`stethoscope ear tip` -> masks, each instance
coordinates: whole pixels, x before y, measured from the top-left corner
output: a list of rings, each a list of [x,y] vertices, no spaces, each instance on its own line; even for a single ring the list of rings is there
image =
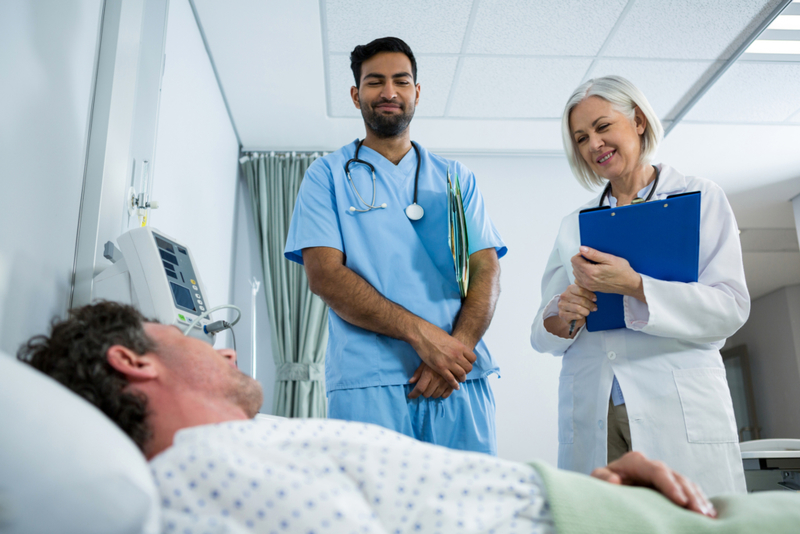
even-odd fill
[[[356,210],[356,208],[352,206],[349,209],[350,212],[355,212]]]
[[[382,205],[381,203],[381,208],[386,208],[387,206],[386,202],[385,204],[384,202]]]

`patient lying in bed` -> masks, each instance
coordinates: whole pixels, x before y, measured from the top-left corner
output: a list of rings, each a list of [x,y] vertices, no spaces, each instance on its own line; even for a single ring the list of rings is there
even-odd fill
[[[788,493],[715,499],[717,512],[694,484],[662,465],[633,452],[593,475],[611,483],[650,486],[662,493],[640,488],[626,488],[537,464],[527,465],[426,444],[375,426],[331,420],[253,419],[263,399],[259,384],[236,369],[234,351],[214,349],[204,342],[183,336],[177,328],[145,321],[133,308],[112,303],[103,303],[74,310],[68,320],[55,324],[50,336],[33,338],[18,355],[99,407],[135,441],[148,457],[161,497],[164,532],[589,532],[746,532],[756,528],[771,532],[794,532],[800,518],[800,496]]]

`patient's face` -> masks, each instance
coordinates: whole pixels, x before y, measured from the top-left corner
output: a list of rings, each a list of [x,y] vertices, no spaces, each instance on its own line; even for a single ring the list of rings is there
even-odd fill
[[[145,323],[144,328],[148,336],[155,342],[157,355],[168,372],[168,378],[175,387],[185,388],[209,400],[227,400],[242,408],[249,417],[255,417],[263,401],[263,394],[259,383],[237,369],[235,351],[228,349],[215,349],[206,342],[184,335],[177,327],[153,323]]]

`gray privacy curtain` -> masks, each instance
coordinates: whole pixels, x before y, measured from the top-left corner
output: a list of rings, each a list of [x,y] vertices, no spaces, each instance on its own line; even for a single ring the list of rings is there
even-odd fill
[[[327,325],[327,307],[319,297],[311,293],[303,267],[286,259],[283,252],[295,202],[301,182],[306,170],[319,154],[272,153],[251,153],[240,160],[247,182],[254,215],[256,232],[259,239],[266,297],[272,336],[272,348],[276,369],[276,383],[273,410],[275,415],[290,417],[325,417],[327,412],[324,382],[324,360],[328,334]]]

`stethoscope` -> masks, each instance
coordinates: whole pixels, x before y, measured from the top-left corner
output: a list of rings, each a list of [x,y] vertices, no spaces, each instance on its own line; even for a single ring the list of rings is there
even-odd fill
[[[657,166],[653,166],[656,172],[656,176],[654,180],[653,185],[651,189],[646,198],[637,198],[632,200],[631,204],[635,204],[642,203],[650,201],[651,198],[656,190],[658,183],[660,172]],[[598,207],[603,207],[603,202],[608,196],[611,192],[611,183],[609,182],[605,188],[599,202]]]
[[[369,162],[359,159],[359,152],[364,139],[359,141],[355,152],[354,157],[346,162],[345,171],[349,182],[358,199],[366,206],[366,209],[356,209],[353,205],[349,209],[350,212],[358,212],[362,213],[370,211],[374,209],[382,209],[387,207],[386,203],[379,205],[375,205],[376,191],[376,176],[374,166]],[[360,195],[350,175],[349,167],[351,163],[358,164],[363,164],[369,167],[372,173],[373,189],[373,194],[371,203],[367,203]],[[412,146],[415,151],[417,159],[415,178],[413,203],[406,208],[405,212],[408,218],[415,221],[421,219],[424,214],[423,208],[417,204],[417,197],[418,183],[421,161],[419,149],[415,143],[411,141]]]

